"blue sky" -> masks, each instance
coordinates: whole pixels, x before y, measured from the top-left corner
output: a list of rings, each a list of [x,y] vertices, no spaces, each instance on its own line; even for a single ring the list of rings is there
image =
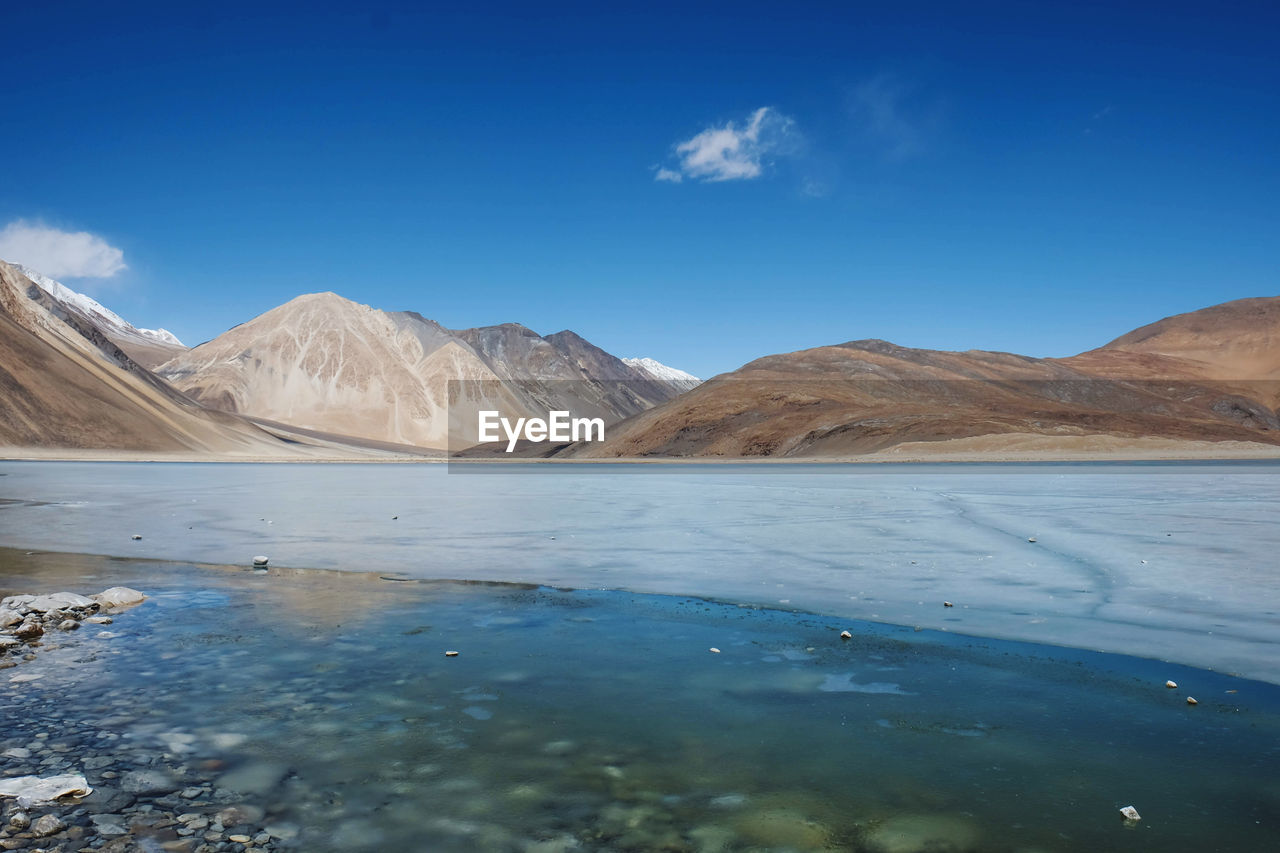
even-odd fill
[[[867,337],[942,349],[992,348],[1054,357],[1090,348],[1147,321],[1231,299],[1280,293],[1280,65],[1273,52],[1280,16],[1274,3],[630,3],[320,4],[8,3],[0,68],[0,224],[25,252],[31,233],[45,233],[66,280],[141,326],[164,326],[194,344],[304,292],[327,290],[385,309],[414,309],[453,328],[518,320],[544,334],[568,327],[618,355],[648,355],[707,377],[766,354]]]

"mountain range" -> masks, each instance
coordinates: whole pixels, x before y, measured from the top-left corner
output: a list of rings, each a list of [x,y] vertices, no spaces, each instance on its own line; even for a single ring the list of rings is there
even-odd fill
[[[199,437],[183,443],[164,421],[171,407],[267,440],[266,452],[280,450],[270,442],[286,434],[288,442],[361,452],[362,448],[443,451],[450,439],[450,415],[455,425],[482,406],[497,406],[509,413],[530,416],[560,408],[613,423],[670,399],[699,382],[695,377],[647,358],[623,361],[567,330],[544,337],[517,323],[452,331],[413,311],[386,312],[327,293],[302,295],[190,350],[168,331],[138,329],[96,301],[34,271],[0,262],[5,297],[0,311],[15,327],[12,346],[0,353],[8,417],[0,419],[0,445],[38,447],[219,450]],[[139,394],[139,381],[162,395],[164,404],[151,400],[155,424],[130,409],[128,430],[112,418],[125,405],[99,386]],[[55,380],[70,354],[90,355],[99,378],[70,386]],[[120,405],[79,405],[77,401],[94,399],[94,391]]]
[[[533,454],[568,459],[653,458],[849,458],[927,449],[991,455],[1019,447],[1051,452],[1090,448],[1124,454],[1145,442],[1171,455],[1222,447],[1243,455],[1274,455],[1280,443],[1280,297],[1240,300],[1161,320],[1069,358],[1039,358],[989,351],[949,352],[901,347],[882,340],[861,340],[764,357],[705,382],[648,358],[617,358],[568,330],[545,336],[514,323],[452,331],[414,311],[383,311],[328,293],[302,295],[190,350],[165,330],[138,329],[99,303],[31,270],[0,263],[0,399],[0,446],[175,451],[268,458],[439,452],[457,438],[458,423],[493,405],[521,417],[561,408],[609,423],[606,441],[535,448]]]

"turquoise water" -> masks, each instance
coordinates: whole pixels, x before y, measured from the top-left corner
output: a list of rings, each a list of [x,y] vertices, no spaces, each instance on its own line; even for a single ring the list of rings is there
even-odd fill
[[[122,583],[150,593],[150,601],[118,617],[103,640],[86,630],[51,638],[35,660],[0,673],[29,672],[42,678],[3,687],[0,750],[30,742],[38,731],[66,731],[74,742],[58,758],[73,768],[98,755],[115,771],[142,766],[208,792],[180,804],[197,812],[234,797],[258,809],[276,848],[307,850],[526,850],[1185,851],[1274,850],[1280,838],[1280,687],[1145,659],[994,640],[693,598],[514,585],[387,580],[398,575],[213,568],[110,558],[0,551],[0,591],[95,590]],[[1144,819],[1126,826],[1117,809],[1134,805]],[[110,788],[116,781],[89,769],[90,784]]]

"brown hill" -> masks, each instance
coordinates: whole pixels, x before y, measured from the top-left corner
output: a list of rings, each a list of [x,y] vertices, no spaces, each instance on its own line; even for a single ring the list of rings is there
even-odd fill
[[[1169,319],[1124,336],[1106,347],[1066,359],[1041,359],[996,352],[944,352],[904,348],[879,340],[864,340],[762,358],[709,381],[673,401],[633,417],[610,431],[606,442],[573,447],[567,455],[578,457],[844,457],[881,451],[906,442],[935,442],[991,436],[1041,436],[1064,441],[1090,437],[1280,444],[1280,423],[1274,408],[1280,383],[1273,367],[1280,362],[1280,336],[1275,335],[1280,299],[1242,301]],[[1216,348],[1215,338],[1235,343]]]
[[[1179,359],[1202,371],[1204,377],[1233,381],[1280,380],[1280,296],[1237,300],[1166,318],[1128,333],[1106,344],[1100,351],[1154,354]]]
[[[0,412],[0,445],[17,446],[261,454],[278,452],[285,444],[263,430],[238,418],[205,410],[138,365],[80,313],[69,309],[9,264],[0,261]]]

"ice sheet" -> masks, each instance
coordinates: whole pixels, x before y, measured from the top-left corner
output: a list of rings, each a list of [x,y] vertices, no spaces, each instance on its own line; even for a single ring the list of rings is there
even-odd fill
[[[1280,682],[1280,467],[1273,464],[766,466],[564,466],[554,470],[498,465],[489,473],[451,474],[441,465],[229,465],[0,462],[0,544],[29,548],[249,565],[254,554],[269,555],[272,565],[346,569],[408,576],[523,581],[559,586],[692,594],[851,617],[1162,658]]]

